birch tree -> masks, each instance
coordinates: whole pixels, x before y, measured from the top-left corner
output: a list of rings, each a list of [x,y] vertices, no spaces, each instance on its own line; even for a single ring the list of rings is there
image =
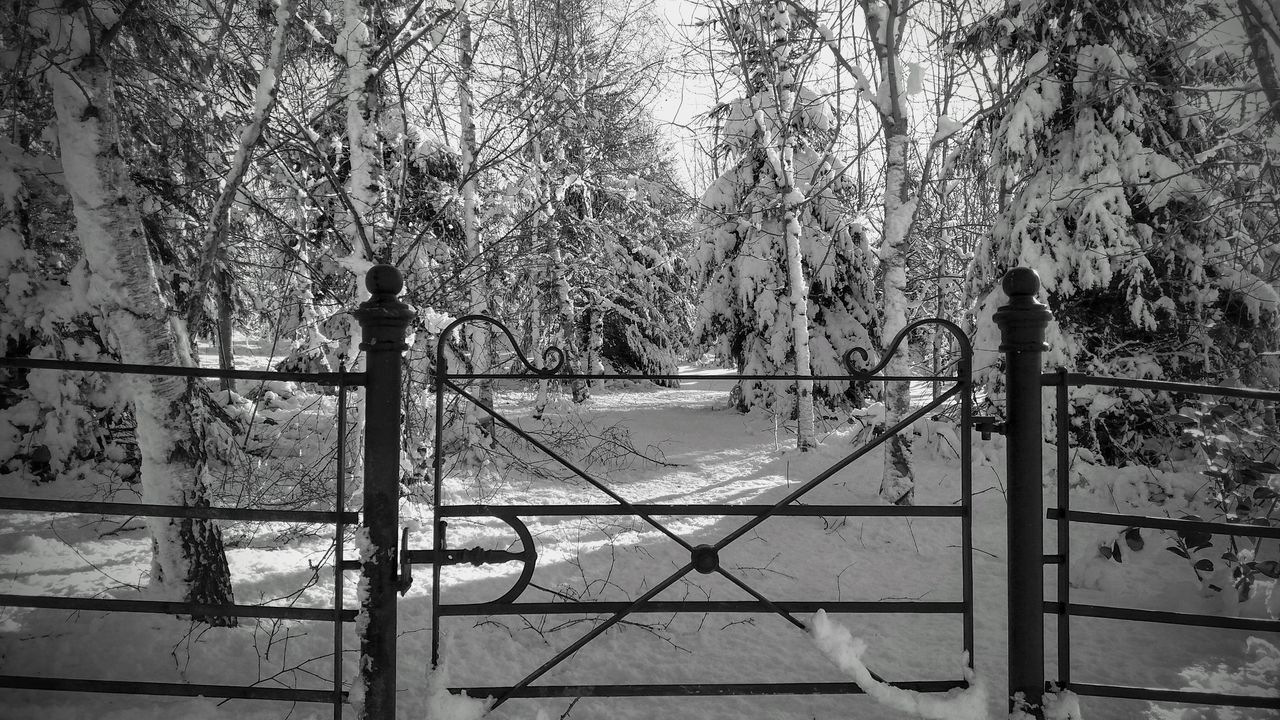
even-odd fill
[[[473,31],[470,8],[464,8],[459,12],[457,45],[458,57],[458,102],[461,158],[460,181],[462,231],[466,248],[463,262],[470,266],[467,313],[493,315],[484,246],[478,220],[480,207],[478,147],[473,93],[474,55]],[[467,326],[467,341],[472,373],[484,373],[489,371],[491,353],[489,327],[481,322]],[[468,443],[471,447],[481,444],[492,434],[493,418],[476,408],[467,424],[475,433]],[[489,380],[478,380],[478,399],[493,407],[493,383]]]
[[[804,85],[803,78],[814,58],[816,30],[810,27],[805,43],[792,39],[793,12],[769,2],[718,7],[718,22],[725,34],[745,96],[714,109],[731,163],[703,195],[703,237],[693,264],[702,291],[700,317],[702,339],[719,342],[743,374],[839,374],[840,355],[855,347],[865,347],[876,325],[870,277],[874,266],[860,225],[849,215],[845,202],[851,190],[843,165],[829,150],[834,120],[821,97]],[[798,447],[812,447],[812,400],[815,395],[827,404],[839,405],[859,400],[849,395],[853,388],[833,383],[815,389],[802,380],[796,390],[795,416],[798,423]],[[760,406],[780,408],[778,392],[762,381],[742,381],[737,392],[740,410]]]
[[[908,181],[908,154],[911,138],[906,105],[901,45],[912,0],[860,0],[868,33],[878,63],[880,83],[876,93],[876,108],[880,116],[885,146],[885,183],[882,238],[878,254],[881,262],[883,315],[880,340],[882,350],[888,352],[891,342],[907,323],[907,245],[917,203]],[[880,497],[893,504],[909,505],[914,503],[914,474],[910,464],[911,436],[909,431],[896,434],[888,440]],[[886,425],[892,425],[908,413],[910,402],[910,382],[890,380],[885,387]],[[892,376],[910,375],[908,347],[904,343],[885,367],[886,374]]]
[[[205,303],[211,287],[216,283],[219,291],[218,346],[220,368],[232,369],[231,327],[228,268],[225,256],[230,212],[236,196],[240,190],[251,163],[253,150],[258,143],[276,100],[278,80],[283,70],[286,43],[297,11],[298,0],[281,0],[274,13],[274,32],[265,63],[258,77],[254,98],[254,106],[250,121],[244,126],[220,192],[207,219],[202,248],[194,274],[190,299],[185,321],[188,328],[199,328],[205,312]],[[235,389],[232,379],[222,379],[222,387],[226,390]]]
[[[90,271],[88,293],[100,309],[99,326],[124,363],[194,366],[189,340],[160,290],[137,202],[138,196],[122,148],[111,53],[118,26],[105,24],[88,4],[69,11],[54,3],[45,3],[27,16],[33,29],[47,39],[44,78],[51,90],[57,124],[58,154],[75,215],[75,227]],[[200,414],[202,386],[191,378],[141,376],[130,380],[142,459],[142,482],[144,502],[185,507],[208,506],[207,459]],[[151,582],[163,595],[191,602],[222,604],[234,602],[220,531],[210,520],[154,518],[148,521],[154,548]],[[213,625],[234,625],[234,618],[201,617]]]

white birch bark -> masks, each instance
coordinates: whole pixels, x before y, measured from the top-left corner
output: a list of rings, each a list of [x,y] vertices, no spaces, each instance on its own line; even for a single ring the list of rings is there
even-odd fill
[[[792,71],[785,59],[788,55],[787,44],[790,38],[790,24],[785,6],[774,7],[772,25],[779,42],[774,56],[781,59],[774,78],[774,88],[778,118],[781,179],[780,188],[784,251],[787,268],[788,302],[796,375],[811,375],[810,331],[808,316],[809,285],[803,270],[801,243],[802,228],[798,218],[796,205],[801,199],[796,189],[793,140],[790,131],[794,100]],[[816,445],[813,380],[796,380],[797,449],[807,451]]]
[[[567,368],[570,373],[577,374],[581,372],[581,360],[576,341],[576,309],[572,299],[565,261],[560,241],[560,233],[566,232],[563,226],[549,235],[548,273],[550,278],[556,319],[558,324],[559,347],[566,355]],[[589,397],[584,381],[574,380],[570,382],[573,402],[583,402]]]
[[[478,224],[477,144],[472,93],[471,89],[474,59],[472,28],[469,13],[464,9],[459,15],[458,55],[460,65],[458,83],[460,124],[461,128],[462,222],[466,248],[466,260],[470,267],[469,304],[471,313],[490,314],[490,290],[488,286],[488,274]],[[472,372],[483,373],[490,371],[490,340],[489,326],[481,323],[471,323],[466,329]],[[467,402],[469,445],[483,444],[492,434],[493,418]],[[493,407],[493,382],[489,380],[477,380],[477,397],[489,406]]]
[[[798,375],[811,375],[810,338],[808,312],[808,298],[809,286],[803,272],[800,241],[802,229],[796,214],[794,203],[790,199],[793,181],[788,177],[784,189],[783,214],[787,266],[788,302],[790,310],[795,358],[795,370]],[[815,417],[813,390],[813,380],[800,378],[796,382],[797,424],[797,449],[806,451],[816,446]],[[791,150],[788,146],[784,151],[783,168],[792,168]]]
[[[882,350],[887,352],[892,339],[907,325],[906,270],[906,240],[915,201],[906,195],[906,149],[908,140],[905,134],[890,134],[886,127],[887,154],[884,234],[880,253],[883,275],[884,314],[881,338]],[[884,474],[880,490],[881,498],[893,504],[911,505],[914,501],[914,476],[910,465],[911,437],[909,429],[895,434],[887,444]],[[886,382],[885,394],[886,424],[893,425],[910,411],[910,385],[908,381]],[[910,373],[907,343],[904,342],[886,366],[885,373],[891,376],[906,376]]]
[[[337,48],[346,63],[345,93],[346,125],[350,171],[347,190],[350,217],[346,228],[354,259],[374,260],[382,243],[378,237],[374,214],[378,198],[377,170],[379,166],[376,120],[377,99],[369,86],[370,76],[369,57],[370,37],[367,23],[368,9],[363,0],[344,0],[344,25]]]
[[[558,6],[565,35],[564,48],[569,61],[567,83],[569,90],[570,110],[567,117],[574,123],[566,132],[559,134],[563,149],[571,145],[577,160],[574,170],[581,185],[581,214],[567,203],[563,193],[557,195],[563,203],[559,213],[561,220],[560,233],[554,240],[551,257],[555,295],[558,306],[564,350],[568,355],[568,368],[572,374],[582,374],[585,370],[577,328],[578,309],[572,299],[568,273],[560,240],[577,231],[570,226],[571,222],[581,222],[591,215],[589,192],[584,182],[589,170],[588,148],[583,132],[583,126],[586,121],[583,83],[582,42],[578,35],[580,16],[570,14],[571,9],[581,11],[581,6],[562,4]],[[572,402],[578,403],[585,402],[590,396],[589,384],[583,379],[575,379],[570,382]],[[562,174],[570,168],[567,164],[562,167]]]
[[[72,200],[76,227],[90,270],[90,298],[100,310],[101,331],[126,363],[192,367],[194,363],[182,325],[162,295],[143,229],[136,190],[121,151],[121,133],[113,97],[114,78],[106,59],[90,54],[89,28],[76,16],[50,10],[32,19],[46,24],[53,62],[45,75],[52,89],[63,178]],[[206,459],[199,408],[201,388],[197,381],[179,377],[133,376],[128,379],[136,417],[144,502],[185,507],[207,506]],[[152,518],[148,523],[153,543],[152,587],[160,597],[200,603],[223,604],[234,602],[220,530],[212,520]],[[235,618],[200,617],[213,625],[235,625]]]
[[[900,87],[901,71],[900,45],[907,8],[899,2],[910,4],[910,0],[890,0],[887,4],[868,0],[862,0],[867,27],[878,62],[883,90],[878,95],[878,107],[884,131],[886,158],[883,237],[879,255],[883,274],[884,317],[881,326],[881,350],[887,351],[892,340],[907,324],[906,272],[907,242],[914,216],[916,200],[910,196],[906,181],[909,134],[907,111],[903,101],[904,89]],[[914,503],[914,477],[910,463],[911,439],[909,430],[903,430],[888,441],[880,497],[893,504],[909,505]],[[886,424],[891,426],[907,414],[910,403],[910,382],[886,382],[885,394]],[[892,376],[909,375],[908,349],[905,343],[886,365],[885,374]]]
[[[530,248],[535,252],[540,251],[545,228],[551,218],[552,194],[546,178],[546,165],[538,129],[533,126],[535,114],[526,88],[530,86],[529,64],[526,58],[523,38],[516,36],[513,43],[516,59],[516,68],[522,80],[517,100],[518,114],[530,124],[526,129],[526,153],[530,165],[528,181],[536,187],[535,202],[536,206],[530,218]],[[530,319],[530,334],[529,361],[537,367],[543,367],[541,353],[546,344],[545,339],[552,333],[547,333],[542,320],[541,298],[535,292]],[[538,380],[533,414],[534,419],[542,419],[549,401],[549,383],[545,380]],[[507,0],[505,7],[508,25],[514,31],[525,27],[516,14],[514,0]],[[530,285],[536,288],[540,285],[537,269],[530,272]]]
[[[378,196],[377,171],[381,164],[377,151],[376,114],[379,100],[370,87],[369,28],[366,20],[370,15],[369,0],[343,0],[344,23],[335,48],[346,64],[344,88],[349,175],[345,192],[348,204],[344,229],[352,249],[349,267],[358,268],[378,260],[380,249],[385,250],[376,234],[378,224],[375,217]],[[351,467],[359,469],[363,465],[365,404],[362,392],[349,395],[347,453]],[[359,371],[363,364],[359,351],[361,331],[353,315],[347,314],[347,335],[342,341],[346,348],[339,353],[347,369]],[[362,276],[352,277],[354,297],[364,301],[369,296]]]
[[[203,245],[196,270],[186,317],[187,328],[198,328],[205,315],[205,300],[216,280],[220,296],[229,294],[229,276],[219,275],[218,264],[224,257],[230,210],[249,167],[253,149],[261,138],[262,130],[276,101],[278,80],[283,67],[287,37],[297,9],[298,0],[281,0],[275,12],[275,30],[266,61],[259,75],[250,122],[242,129],[237,147],[223,182],[222,189],[209,214],[203,238]],[[219,363],[225,370],[232,367],[233,359],[229,341],[230,336],[229,297],[219,297]],[[223,389],[234,389],[234,385],[227,380]]]
[[[588,311],[588,317],[587,360],[586,364],[588,372],[592,374],[604,374],[605,370],[603,354],[604,336],[604,310],[598,294],[593,297],[591,306]]]

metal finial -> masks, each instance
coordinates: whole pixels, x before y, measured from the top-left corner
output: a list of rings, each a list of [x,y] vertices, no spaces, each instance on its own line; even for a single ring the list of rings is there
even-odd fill
[[[1038,274],[1033,269],[1025,267],[1016,267],[1009,270],[1002,279],[1002,287],[1006,295],[1011,298],[1017,296],[1026,296],[1035,297],[1038,293],[1040,286],[1040,280]]]
[[[366,287],[372,295],[389,295],[393,297],[398,296],[403,289],[404,283],[401,273],[394,265],[380,264],[372,267],[366,275],[365,281]]]

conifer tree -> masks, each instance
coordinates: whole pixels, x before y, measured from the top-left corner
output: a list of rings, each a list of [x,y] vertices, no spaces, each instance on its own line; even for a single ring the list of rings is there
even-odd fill
[[[814,28],[793,37],[793,11],[773,3],[751,2],[719,8],[718,26],[730,47],[744,96],[712,110],[728,166],[702,196],[701,243],[693,260],[700,290],[700,337],[703,342],[718,342],[742,374],[840,374],[843,352],[869,347],[877,325],[872,282],[874,262],[859,224],[848,215],[845,199],[852,191],[842,163],[829,152],[834,122],[824,100],[803,81],[818,47]],[[737,390],[738,408],[770,407],[790,416],[777,388],[763,381],[742,381]],[[860,390],[845,383],[826,381],[813,389],[813,396],[826,407],[861,404]],[[806,387],[796,388],[801,448],[812,443],[805,407]]]
[[[988,239],[979,247],[969,274],[969,292],[976,302],[979,328],[991,328],[990,313],[1004,301],[995,285],[1004,271],[1019,264],[1037,270],[1056,320],[1050,329],[1050,362],[1084,372],[1175,380],[1251,381],[1258,354],[1273,347],[1280,299],[1267,278],[1265,231],[1245,213],[1240,190],[1247,176],[1232,161],[1242,142],[1221,143],[1232,135],[1246,136],[1265,107],[1244,96],[1225,104],[1208,89],[1245,85],[1251,66],[1246,57],[1225,55],[1222,44],[1201,41],[1219,20],[1212,7],[1152,0],[1058,1],[1010,6],[1006,17],[991,19],[973,30],[969,40],[978,47],[1000,47],[1022,59],[1023,76],[999,107],[994,168],[1010,197]],[[1102,409],[1073,426],[1111,462],[1130,459],[1162,409],[1159,396],[1130,392],[1090,404]],[[1223,111],[1232,106],[1245,109],[1245,123]],[[993,338],[978,336],[978,348],[995,348]],[[990,367],[989,359],[978,358],[977,368]],[[999,390],[992,372],[987,386]]]

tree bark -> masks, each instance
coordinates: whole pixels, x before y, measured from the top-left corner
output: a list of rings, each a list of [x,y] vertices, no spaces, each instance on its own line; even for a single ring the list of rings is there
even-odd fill
[[[461,172],[462,222],[467,254],[466,260],[470,267],[469,304],[471,313],[490,314],[491,293],[488,284],[489,273],[486,266],[478,224],[477,142],[471,86],[474,61],[471,20],[465,7],[459,15],[458,53],[460,66],[458,83],[461,136]],[[491,352],[489,327],[481,323],[471,323],[466,330],[472,372],[483,373],[490,371],[490,356]],[[468,404],[468,427],[476,433],[469,444],[483,444],[492,436],[494,421],[491,416]],[[493,380],[476,380],[478,399],[493,407]]]
[[[217,333],[217,345],[219,357],[219,368],[225,370],[234,369],[233,334],[233,286],[229,271],[224,268],[218,271],[218,291],[217,304],[218,310]],[[233,378],[221,378],[219,384],[221,390],[234,392],[236,386]]]
[[[879,110],[884,131],[886,160],[883,235],[880,253],[883,282],[884,316],[881,328],[881,349],[887,353],[891,342],[907,324],[906,271],[907,243],[913,220],[916,201],[910,195],[907,183],[907,149],[910,141],[908,122],[899,81],[901,65],[900,46],[906,12],[896,0],[891,0],[880,14],[865,0],[863,6],[886,92],[880,93]],[[896,434],[888,440],[880,496],[888,502],[900,505],[914,504],[914,476],[910,464],[911,438],[909,429]],[[908,413],[910,404],[910,383],[906,381],[886,382],[885,392],[886,424],[891,426]],[[886,365],[885,372],[892,377],[909,375],[908,348],[905,342]]]
[[[276,29],[266,62],[259,75],[254,108],[250,121],[242,130],[238,145],[219,194],[210,213],[203,239],[203,247],[195,272],[186,315],[186,324],[190,332],[198,333],[205,314],[205,300],[212,286],[217,285],[218,329],[218,342],[220,369],[233,368],[233,355],[230,343],[230,277],[227,268],[226,240],[229,232],[229,213],[249,168],[253,149],[261,138],[262,131],[276,99],[277,85],[284,63],[284,49],[289,28],[294,19],[299,0],[283,0],[275,11]],[[234,390],[233,380],[222,380],[223,390]]]
[[[1271,121],[1280,120],[1280,74],[1277,70],[1276,61],[1280,54],[1280,10],[1274,0],[1239,0],[1238,4],[1252,60],[1258,73],[1258,79],[1269,105],[1268,116]]]
[[[782,176],[780,180],[781,214],[788,294],[788,301],[796,375],[812,374],[808,301],[809,285],[804,273],[801,245],[802,228],[797,215],[795,192],[796,188],[793,140],[790,133],[794,101],[792,69],[787,61],[790,23],[784,23],[786,8],[774,8],[773,27],[777,43],[775,56],[781,58],[775,73],[773,89],[776,100],[778,136],[777,141]],[[797,448],[803,452],[816,446],[815,415],[812,380],[796,380]]]
[[[162,295],[144,233],[137,201],[139,196],[121,152],[121,133],[113,97],[114,77],[105,59],[82,53],[78,34],[90,31],[77,17],[64,16],[72,31],[50,35],[66,44],[54,50],[61,55],[46,74],[53,91],[63,176],[72,199],[77,231],[90,269],[90,296],[99,309],[103,335],[117,348],[123,363],[194,367],[183,326]],[[145,502],[186,507],[209,506],[201,410],[203,387],[194,379],[165,376],[133,376],[127,381],[133,394]],[[149,520],[154,552],[151,584],[165,596],[190,602],[228,604],[233,602],[229,571],[219,528],[211,520],[155,518]],[[235,625],[235,617],[196,617],[213,625]]]

